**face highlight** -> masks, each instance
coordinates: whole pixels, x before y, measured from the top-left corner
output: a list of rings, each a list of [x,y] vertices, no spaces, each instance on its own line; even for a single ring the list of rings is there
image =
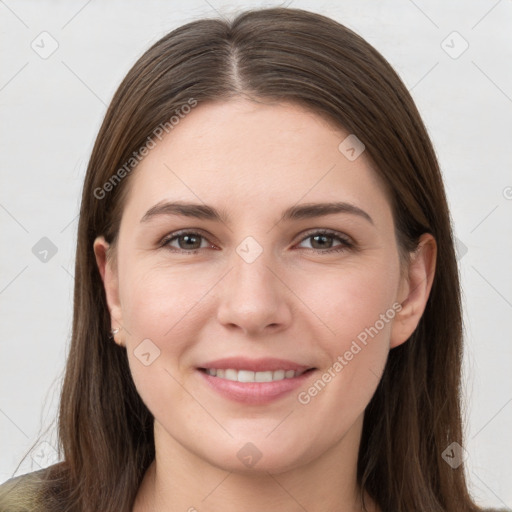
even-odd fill
[[[131,177],[116,247],[116,266],[106,266],[105,284],[113,325],[123,326],[118,338],[126,346],[131,372],[140,396],[154,416],[159,438],[167,453],[186,452],[214,466],[235,471],[246,471],[240,449],[256,450],[260,458],[254,468],[276,473],[305,465],[349,443],[357,447],[364,410],[378,385],[390,348],[404,342],[415,326],[400,317],[410,287],[400,274],[400,264],[390,203],[384,187],[364,153],[352,161],[337,148],[349,134],[294,104],[269,105],[242,100],[199,105],[145,157]],[[311,369],[297,388],[265,403],[244,403],[225,396],[207,383],[203,369],[209,362],[229,357],[250,359],[277,358]]]

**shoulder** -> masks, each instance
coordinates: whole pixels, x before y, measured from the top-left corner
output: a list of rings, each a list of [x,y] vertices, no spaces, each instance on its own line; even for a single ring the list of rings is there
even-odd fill
[[[0,512],[40,512],[42,501],[42,486],[49,468],[44,469],[12,478],[0,485]]]

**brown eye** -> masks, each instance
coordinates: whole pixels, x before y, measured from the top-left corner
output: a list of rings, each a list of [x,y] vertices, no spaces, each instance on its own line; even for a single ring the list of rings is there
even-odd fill
[[[311,240],[310,245],[311,245],[310,249],[315,251],[324,253],[333,252],[340,252],[353,247],[352,242],[346,237],[339,233],[327,231],[321,231],[317,232],[314,232],[303,238],[301,243],[307,240]],[[342,242],[333,246],[336,240]]]
[[[200,249],[209,246],[208,244],[202,245],[202,241],[206,241],[206,238],[201,234],[194,232],[180,232],[182,233],[173,234],[165,238],[161,243],[161,247],[166,247],[170,249],[184,252],[195,253]],[[172,245],[175,241],[178,245]]]

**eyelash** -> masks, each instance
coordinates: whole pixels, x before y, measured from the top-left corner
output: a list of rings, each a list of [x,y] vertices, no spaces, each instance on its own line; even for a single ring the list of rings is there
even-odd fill
[[[347,250],[354,249],[355,245],[349,238],[335,231],[323,229],[310,232],[300,240],[300,243],[314,236],[329,236],[342,242],[341,246],[324,250],[311,248],[303,248],[320,254],[333,253],[339,253]],[[206,236],[194,231],[187,231],[183,230],[166,236],[160,243],[158,247],[167,248],[172,252],[191,254],[197,254],[202,248],[190,250],[186,250],[168,246],[172,241],[186,235],[192,235],[207,240]]]

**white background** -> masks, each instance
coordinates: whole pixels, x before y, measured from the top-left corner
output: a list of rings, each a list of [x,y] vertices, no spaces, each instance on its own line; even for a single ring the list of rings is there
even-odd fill
[[[71,326],[74,253],[80,190],[93,142],[110,99],[122,78],[145,49],[173,28],[203,16],[230,15],[246,7],[275,6],[279,3],[157,0],[145,1],[28,1],[0,0],[1,65],[0,70],[1,155],[0,218],[1,239],[0,264],[0,482],[11,477],[20,461],[48,426],[49,430],[17,471],[17,475],[53,463],[55,434],[53,425]],[[379,0],[293,1],[287,5],[326,14],[358,32],[390,61],[411,91],[432,137],[442,168],[460,250],[459,257],[464,296],[466,340],[464,389],[467,471],[473,495],[480,505],[512,507],[512,375],[511,368],[512,268],[512,1]],[[48,237],[59,251],[45,263],[36,258],[31,248],[43,237]],[[32,41],[48,50],[52,41],[40,32],[47,31],[58,44],[57,50],[45,60],[31,48]],[[452,58],[466,43],[451,32],[457,31],[470,46],[457,58]]]

